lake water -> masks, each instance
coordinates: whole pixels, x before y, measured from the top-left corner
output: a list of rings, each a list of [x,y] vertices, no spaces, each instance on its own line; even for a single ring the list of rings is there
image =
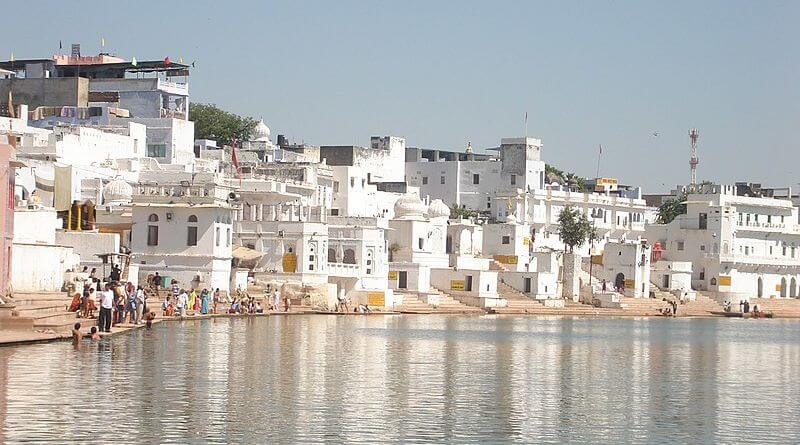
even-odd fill
[[[75,348],[67,342],[0,348],[0,383],[1,442],[182,443],[544,443],[799,443],[800,431],[800,321],[709,319],[587,319],[487,316],[348,316],[302,315],[167,323]]]

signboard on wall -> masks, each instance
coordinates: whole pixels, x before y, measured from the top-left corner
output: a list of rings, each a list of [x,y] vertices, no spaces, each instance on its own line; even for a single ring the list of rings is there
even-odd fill
[[[388,279],[391,280],[397,280],[398,278],[398,271],[392,270],[391,269],[388,273]]]
[[[518,262],[518,257],[514,255],[494,255],[493,258],[494,260],[499,262],[503,264],[517,264]]]
[[[624,283],[626,288],[632,288],[634,285],[635,287],[635,280],[631,279],[625,279]]]
[[[296,272],[297,260],[297,256],[293,253],[284,253],[282,260],[282,264],[283,272],[293,273]]]
[[[374,291],[367,293],[367,304],[370,306],[377,306],[381,307],[385,306],[385,294],[382,292],[378,292]]]
[[[531,244],[531,238],[529,237],[524,237],[523,240],[523,245],[527,246]]]
[[[731,286],[731,276],[728,276],[720,275],[718,280],[719,286]]]
[[[452,290],[456,290],[463,291],[465,287],[465,281],[463,280],[451,280],[450,283],[450,289]]]

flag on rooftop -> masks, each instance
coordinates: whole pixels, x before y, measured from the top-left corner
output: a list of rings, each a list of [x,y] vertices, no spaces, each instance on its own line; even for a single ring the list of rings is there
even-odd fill
[[[138,63],[136,58],[134,56],[131,61],[131,65],[133,66],[137,66]]]

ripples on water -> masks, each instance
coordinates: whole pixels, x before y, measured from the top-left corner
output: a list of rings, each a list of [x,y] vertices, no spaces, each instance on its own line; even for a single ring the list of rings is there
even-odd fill
[[[0,404],[3,420],[0,442],[181,443],[421,443],[800,443],[800,345],[800,322],[772,320],[688,319],[584,319],[517,317],[411,316],[336,316],[312,315],[163,323],[154,328],[74,348],[70,343],[55,343],[0,349]]]

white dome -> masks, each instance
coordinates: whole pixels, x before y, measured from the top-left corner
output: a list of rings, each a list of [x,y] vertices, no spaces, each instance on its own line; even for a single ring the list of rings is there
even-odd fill
[[[253,131],[252,136],[252,141],[268,141],[270,137],[271,132],[269,128],[262,119],[256,124],[256,125]]]
[[[115,179],[110,182],[104,187],[102,195],[105,203],[116,202],[130,202],[132,198],[133,190],[132,186],[122,179]]]
[[[395,202],[394,207],[395,218],[400,219],[405,219],[422,218],[428,208],[425,205],[416,194],[409,193],[403,195]]]
[[[430,204],[428,208],[427,216],[430,218],[449,218],[450,214],[450,208],[440,199],[434,199]]]

